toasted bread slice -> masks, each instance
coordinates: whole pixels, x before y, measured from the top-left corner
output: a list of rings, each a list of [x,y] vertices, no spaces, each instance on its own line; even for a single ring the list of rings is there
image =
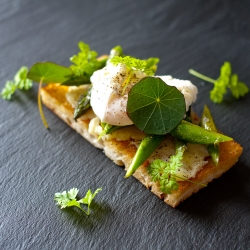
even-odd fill
[[[57,84],[50,84],[41,89],[41,94],[43,103],[71,127],[79,133],[87,140],[96,147],[102,149],[107,156],[118,165],[125,166],[126,170],[129,166],[134,156],[137,149],[136,145],[131,140],[119,141],[115,139],[105,140],[99,140],[88,132],[90,119],[83,119],[79,118],[76,123],[73,118],[73,114],[74,110],[71,104],[67,100],[66,96],[69,87],[56,85]],[[218,166],[215,166],[209,156],[207,162],[191,181],[206,184],[219,177],[228,170],[235,164],[242,153],[242,147],[234,141],[227,141],[229,142],[220,143],[220,160]],[[152,182],[146,168],[149,162],[145,162],[134,174],[134,177],[138,179],[139,181],[170,206],[175,207],[181,202],[203,187],[203,186],[185,181],[179,181],[179,189],[171,194],[165,194],[160,191],[159,186],[156,182]]]

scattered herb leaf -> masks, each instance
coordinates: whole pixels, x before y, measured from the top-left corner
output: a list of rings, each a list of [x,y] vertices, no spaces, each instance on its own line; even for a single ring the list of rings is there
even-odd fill
[[[28,68],[24,66],[22,66],[17,72],[15,75],[13,80],[11,81],[7,81],[4,88],[2,89],[1,93],[1,97],[6,100],[10,100],[15,91],[19,89],[20,90],[29,90],[32,86],[32,82],[29,78],[28,80],[27,77]]]
[[[77,196],[79,190],[77,188],[73,188],[68,191],[64,191],[61,193],[55,193],[55,195],[54,199],[59,206],[61,206],[61,209],[68,207],[76,206],[77,207],[81,210],[87,215],[90,215],[90,207],[91,203],[95,197],[98,192],[102,190],[101,188],[98,188],[93,194],[90,189],[87,192],[84,198],[80,199],[81,200],[76,200],[76,196]],[[81,204],[83,204],[87,205],[87,211],[81,207]]]
[[[232,95],[237,99],[241,97],[242,96],[243,96],[249,92],[249,89],[245,83],[238,81],[238,76],[237,74],[233,74],[231,77],[231,81],[229,83],[228,87],[231,91]]]
[[[228,62],[223,62],[225,63],[221,66],[220,73],[220,77],[216,80],[213,79],[203,75],[197,72],[192,69],[189,70],[189,73],[199,78],[212,83],[214,84],[214,88],[210,91],[210,98],[213,102],[217,103],[221,103],[226,92],[228,87],[231,91],[232,95],[237,99],[244,96],[245,95],[249,92],[249,88],[248,87],[245,83],[241,82],[238,81],[238,75],[236,74],[232,74],[231,64]]]
[[[149,77],[145,77],[132,87],[128,95],[127,110],[128,115],[135,125],[137,127],[141,130],[148,134],[162,135],[167,133],[174,129],[180,122],[184,118],[186,111],[185,100],[183,94],[175,87],[167,85],[166,83],[159,78]]]

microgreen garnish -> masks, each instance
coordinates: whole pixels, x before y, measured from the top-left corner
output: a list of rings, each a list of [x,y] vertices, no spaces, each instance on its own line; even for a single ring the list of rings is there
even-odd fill
[[[249,90],[248,86],[244,83],[239,81],[238,79],[238,75],[236,74],[232,74],[231,64],[228,62],[223,62],[225,63],[221,66],[220,73],[220,77],[216,80],[213,79],[203,75],[197,72],[192,69],[189,70],[189,73],[199,78],[212,83],[214,84],[214,88],[210,91],[210,98],[213,102],[217,103],[221,103],[223,100],[223,98],[226,93],[228,88],[230,89],[233,96],[237,99],[244,96],[245,95],[249,92]]]
[[[97,58],[98,54],[95,50],[91,50],[89,45],[81,41],[77,44],[80,50],[78,54],[71,57],[70,60],[73,64],[69,67],[73,70],[75,76],[80,77],[85,77],[89,79],[93,72],[105,66],[106,60],[105,61],[99,60]]]
[[[126,65],[127,69],[130,70],[138,70],[142,71],[147,74],[147,75],[152,76],[154,75],[155,71],[151,69],[152,65],[148,64],[147,60],[141,60],[133,57],[127,56],[123,57],[119,56],[115,56],[109,61],[115,65],[122,64]],[[157,62],[156,60],[156,64],[157,64],[159,60],[159,58]]]
[[[189,180],[182,177],[179,177],[176,173],[178,170],[182,165],[182,163],[183,155],[187,147],[186,146],[184,142],[177,140],[176,143],[176,150],[175,154],[170,157],[168,162],[162,161],[164,160],[158,159],[154,160],[148,167],[147,170],[153,181],[158,182],[159,182],[160,186],[160,189],[163,193],[170,194],[174,191],[178,190],[179,186],[177,179],[181,179],[188,182],[203,186],[207,186],[204,184],[200,183]]]
[[[77,196],[79,190],[77,188],[73,188],[68,191],[64,191],[61,193],[55,193],[55,195],[54,199],[59,206],[61,206],[61,209],[68,207],[72,207],[73,206],[77,207],[87,215],[90,215],[90,207],[91,203],[95,197],[98,192],[102,190],[101,188],[98,188],[93,194],[90,189],[87,192],[84,198],[80,199],[81,200],[76,200],[76,196]],[[83,204],[87,205],[87,211],[81,207],[81,204]]]
[[[179,189],[179,185],[176,179],[176,171],[182,166],[182,162],[183,155],[186,149],[186,145],[177,141],[176,150],[176,154],[171,156],[168,162],[166,162],[160,159],[155,160],[151,163],[147,169],[149,174],[154,182],[159,182],[160,186],[160,190],[164,193],[170,194],[174,191]]]
[[[184,117],[186,112],[185,100],[183,94],[175,87],[167,85],[166,83],[159,78],[149,77],[145,77],[132,87],[128,95],[127,110],[128,115],[135,125],[137,127],[141,130],[148,134],[156,134],[160,135],[168,133],[176,127]]]
[[[10,100],[15,91],[19,89],[20,90],[27,90],[31,88],[32,86],[32,81],[29,79],[27,77],[28,68],[24,66],[22,66],[17,72],[15,75],[13,80],[9,81],[6,82],[5,86],[2,90],[1,93],[1,97],[6,100]]]
[[[139,70],[143,72],[147,75],[149,76],[153,76],[154,75],[157,68],[157,64],[159,61],[159,59],[157,58],[150,58],[146,60],[141,60],[133,57],[127,56],[124,57],[120,56],[114,56],[114,57],[110,59],[110,62],[115,65],[122,64],[126,66],[127,72],[127,76],[123,84],[123,91],[122,93],[123,95],[127,86],[130,81],[131,76],[133,75],[134,71]]]

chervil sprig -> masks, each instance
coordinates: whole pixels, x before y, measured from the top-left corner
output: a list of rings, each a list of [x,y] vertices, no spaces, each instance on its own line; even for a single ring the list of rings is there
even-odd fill
[[[98,192],[102,190],[101,188],[98,188],[93,194],[90,189],[87,192],[84,198],[80,199],[81,200],[76,200],[76,196],[77,196],[79,190],[77,188],[73,188],[68,191],[64,191],[61,193],[55,193],[55,195],[54,199],[59,206],[61,206],[61,209],[68,207],[72,207],[73,206],[77,207],[81,210],[87,215],[90,215],[90,207],[91,203],[95,197]],[[88,205],[87,206],[87,211],[82,208],[81,205],[82,204]]]
[[[70,61],[74,64],[69,67],[74,71],[75,76],[85,76],[83,75],[90,77],[93,73],[93,72],[97,70],[102,66],[102,62],[99,60],[97,60],[98,53],[96,51],[92,50],[91,50],[89,45],[81,41],[78,44],[78,46],[80,50],[78,54],[71,57],[70,60]]]
[[[217,103],[221,103],[225,94],[226,93],[228,88],[230,89],[233,96],[237,99],[244,96],[245,95],[249,92],[249,89],[245,83],[239,81],[238,79],[238,75],[236,74],[232,74],[231,64],[229,62],[225,62],[221,67],[220,71],[220,75],[218,79],[216,80],[213,79],[203,75],[197,72],[192,69],[189,70],[189,73],[199,78],[212,83],[214,84],[214,88],[210,91],[210,98],[213,102]]]
[[[4,88],[2,89],[1,94],[2,98],[6,100],[10,100],[15,91],[19,89],[20,90],[27,90],[31,88],[32,86],[32,82],[31,80],[27,78],[28,68],[24,66],[22,66],[17,72],[15,75],[13,80],[9,81],[7,81]]]
[[[231,77],[231,80],[228,86],[231,91],[233,96],[238,99],[239,97],[243,96],[249,92],[249,89],[245,83],[241,82],[238,80],[238,76],[237,74],[233,74]]]
[[[166,162],[160,159],[155,160],[150,164],[148,168],[148,172],[154,182],[159,182],[160,186],[160,190],[164,193],[170,194],[174,191],[179,189],[179,185],[176,179],[176,171],[181,167],[182,163],[181,161],[183,157],[183,155],[186,149],[186,145],[183,143],[179,141],[177,141],[176,146],[176,154],[171,156],[168,162]]]
[[[175,155],[171,156],[168,162],[166,162],[160,159],[158,159],[152,162],[147,169],[149,174],[154,182],[159,182],[160,188],[160,189],[163,193],[170,194],[174,191],[178,190],[179,186],[177,179],[187,181],[198,185],[205,186],[207,186],[204,184],[195,182],[184,178],[177,175],[176,173],[178,170],[182,165],[182,163],[183,155],[186,149],[187,148],[185,143],[177,139],[176,144],[176,150]]]

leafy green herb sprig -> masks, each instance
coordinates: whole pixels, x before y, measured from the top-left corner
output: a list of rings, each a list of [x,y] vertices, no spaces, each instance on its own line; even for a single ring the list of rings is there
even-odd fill
[[[160,189],[163,193],[170,194],[174,191],[178,190],[179,186],[177,179],[181,179],[189,182],[204,186],[206,186],[205,184],[194,182],[184,178],[178,176],[176,173],[183,163],[182,164],[183,155],[187,147],[186,146],[184,142],[177,140],[176,143],[176,150],[175,154],[171,156],[168,162],[162,161],[164,160],[158,159],[154,160],[148,167],[147,170],[149,174],[154,182],[159,182],[160,188]]]
[[[99,188],[93,193],[92,193],[90,189],[87,192],[84,198],[80,199],[81,200],[76,200],[76,196],[77,196],[79,190],[77,188],[73,188],[68,191],[64,191],[61,193],[55,193],[55,195],[54,199],[59,206],[61,206],[61,209],[68,207],[72,207],[73,206],[77,207],[87,215],[90,215],[90,206],[97,193],[103,189]],[[83,204],[87,205],[87,211],[81,207],[81,204]]]
[[[15,75],[13,80],[9,81],[6,82],[5,86],[2,90],[1,93],[1,97],[6,100],[10,100],[12,96],[15,92],[17,90],[29,90],[32,86],[33,85],[31,80],[27,78],[27,75],[28,69],[26,66],[22,66],[17,72]]]
[[[246,95],[249,91],[249,90],[248,86],[244,83],[239,81],[238,79],[238,75],[236,74],[232,74],[232,70],[231,65],[229,62],[223,62],[225,63],[221,66],[219,79],[215,80],[209,77],[203,75],[192,69],[189,70],[189,73],[201,79],[209,82],[214,84],[214,88],[210,91],[210,99],[215,103],[221,103],[227,91],[229,88],[233,96],[237,99]]]
[[[186,145],[184,144],[180,145],[180,143],[176,148],[176,154],[171,156],[168,162],[162,161],[164,160],[158,159],[154,160],[149,166],[148,168],[148,172],[154,182],[159,182],[160,186],[160,190],[164,193],[171,194],[172,192],[173,191],[178,190],[179,186],[177,181],[176,180],[176,171],[181,167],[182,163],[181,161],[183,157],[183,155],[186,149]]]
[[[78,44],[79,50],[80,50],[78,54],[71,57],[70,60],[73,64],[70,67],[73,71],[76,76],[87,75],[91,76],[93,73],[95,71],[100,68],[101,64],[101,62],[97,60],[98,53],[96,51],[92,50],[91,50],[89,45],[81,41]]]

